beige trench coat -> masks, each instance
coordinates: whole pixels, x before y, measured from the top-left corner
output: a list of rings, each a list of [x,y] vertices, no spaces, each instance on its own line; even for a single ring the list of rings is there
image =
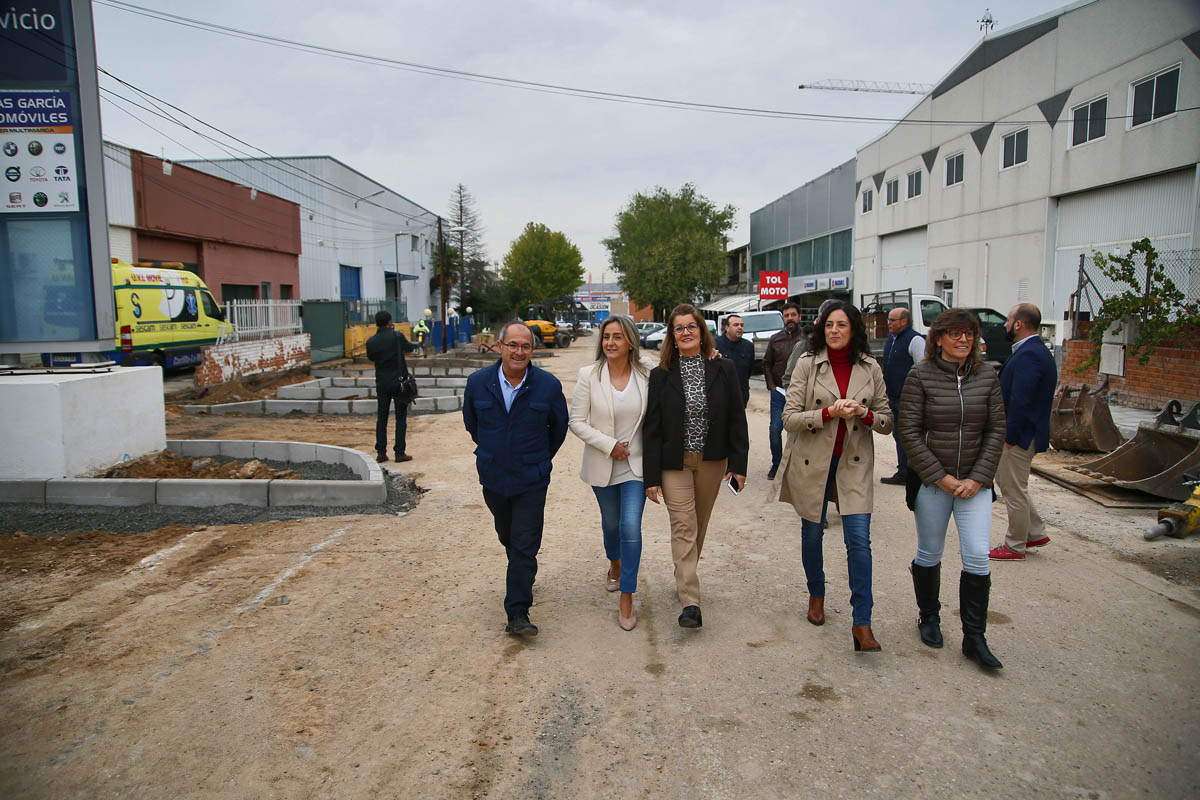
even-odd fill
[[[791,503],[802,519],[818,522],[821,516],[821,506],[840,417],[823,422],[822,411],[841,397],[826,351],[802,356],[796,364],[782,414],[783,427],[789,434],[779,472],[780,488],[779,501]],[[846,396],[865,405],[875,414],[870,428],[860,420],[847,420],[847,431],[836,477],[836,492],[839,514],[871,513],[873,504],[874,431],[886,435],[891,434],[893,423],[882,370],[874,358],[864,354],[853,366]]]

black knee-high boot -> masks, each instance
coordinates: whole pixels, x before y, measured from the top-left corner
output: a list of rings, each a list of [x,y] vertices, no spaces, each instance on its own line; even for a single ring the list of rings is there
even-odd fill
[[[962,648],[963,654],[986,669],[1002,669],[1002,664],[989,650],[985,637],[987,614],[991,582],[990,575],[983,576],[962,572],[960,580],[960,611],[964,636]]]
[[[928,567],[919,566],[913,561],[911,568],[914,589],[919,612],[918,624],[921,640],[930,647],[939,648],[943,647],[943,639],[940,627],[940,564]]]

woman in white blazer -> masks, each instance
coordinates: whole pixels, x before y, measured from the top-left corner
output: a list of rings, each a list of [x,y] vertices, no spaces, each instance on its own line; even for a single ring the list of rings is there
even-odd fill
[[[642,425],[646,414],[648,369],[641,361],[638,335],[631,319],[625,316],[614,316],[605,321],[599,330],[595,362],[579,370],[569,421],[569,429],[585,443],[580,476],[594,490],[600,509],[604,548],[610,563],[606,576],[606,589],[611,592],[621,590],[618,623],[623,630],[633,630],[637,620],[633,612],[633,601],[641,555],[641,520],[646,499],[642,475]]]

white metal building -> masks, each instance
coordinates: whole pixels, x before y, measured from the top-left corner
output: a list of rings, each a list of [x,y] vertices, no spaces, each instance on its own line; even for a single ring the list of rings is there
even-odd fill
[[[1118,250],[1145,235],[1162,251],[1200,248],[1200,29],[1200,4],[1194,0],[1086,0],[986,36],[891,130],[858,150],[854,238],[855,293],[908,288],[942,295],[951,305],[992,307],[1003,311],[1021,300],[1039,304],[1046,323],[1058,323],[1054,338],[1060,339],[1081,253]]]
[[[379,299],[396,297],[398,284],[412,320],[431,304],[429,285],[437,247],[437,215],[328,155],[279,158],[202,160],[183,161],[187,166],[264,191],[301,205],[302,252],[299,258],[301,299]]]

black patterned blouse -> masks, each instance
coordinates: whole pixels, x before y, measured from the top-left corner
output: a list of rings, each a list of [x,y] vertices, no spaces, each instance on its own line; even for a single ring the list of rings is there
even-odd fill
[[[690,357],[680,356],[679,360],[685,400],[684,450],[690,452],[703,451],[709,424],[707,402],[705,391],[705,368],[702,354]]]

